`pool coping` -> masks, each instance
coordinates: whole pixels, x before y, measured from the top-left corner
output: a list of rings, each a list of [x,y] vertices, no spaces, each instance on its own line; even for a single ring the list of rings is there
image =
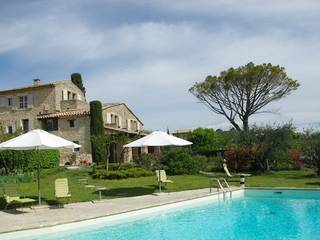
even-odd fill
[[[243,189],[252,189],[267,190],[277,189],[278,190],[309,190],[307,191],[311,190],[318,191],[320,190],[320,188],[304,188],[288,187],[246,187]]]
[[[220,199],[219,195],[223,192],[215,192],[209,193],[203,193],[203,195],[192,197],[187,197],[183,199],[174,200],[170,200],[165,202],[152,204],[146,207],[141,207],[135,208],[128,210],[116,212],[111,213],[92,217],[86,217],[77,219],[69,220],[63,220],[60,222],[50,222],[40,226],[35,226],[5,231],[0,232],[0,238],[5,237],[5,239],[16,239],[10,235],[18,235],[20,238],[23,232],[29,232],[34,230],[39,231],[45,231],[45,228],[49,230],[53,228],[63,228],[63,226],[74,225],[78,224],[82,225],[91,221],[95,221],[99,222],[103,221],[104,218],[106,222],[111,221],[107,219],[115,218],[116,219],[126,214],[131,215],[139,215],[140,212],[146,212],[154,210],[156,212],[158,208],[170,209],[170,207],[180,205],[191,205],[193,201],[200,203],[209,199]],[[284,187],[242,187],[244,188],[237,187],[233,187],[232,192],[242,191],[244,193],[245,190],[284,190],[319,191],[320,188],[306,188]],[[107,199],[101,202],[108,202],[109,199]]]
[[[169,201],[164,203],[156,204],[147,207],[137,208],[131,210],[125,211],[120,211],[116,213],[107,214],[99,216],[79,219],[80,220],[64,221],[56,223],[51,223],[45,224],[41,226],[31,227],[22,228],[15,230],[4,231],[0,232],[0,238],[9,236],[9,238],[5,238],[8,239],[15,239],[10,237],[11,234],[18,234],[22,232],[30,231],[35,230],[48,229],[65,225],[91,221],[97,220],[105,218],[110,218],[125,214],[135,213],[146,210],[150,210],[163,207],[169,207],[178,204],[183,203],[187,203],[196,200],[206,199],[214,197],[218,199],[220,194],[224,193],[222,192],[218,192],[214,192],[205,194],[205,195],[193,197],[189,197],[182,200],[177,200]],[[237,187],[233,187],[232,192],[242,191],[246,188]],[[103,201],[107,201],[109,200],[105,200]],[[77,203],[72,203],[75,204]]]

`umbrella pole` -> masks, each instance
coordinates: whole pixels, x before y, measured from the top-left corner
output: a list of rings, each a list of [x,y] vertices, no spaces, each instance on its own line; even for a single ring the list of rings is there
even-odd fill
[[[38,203],[40,207],[41,205],[41,199],[40,184],[40,153],[39,148],[36,148],[37,154],[37,180],[38,196]]]

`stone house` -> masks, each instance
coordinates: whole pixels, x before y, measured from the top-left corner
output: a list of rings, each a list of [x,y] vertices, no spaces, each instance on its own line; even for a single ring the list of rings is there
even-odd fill
[[[38,128],[45,130],[81,145],[82,147],[74,152],[67,150],[62,150],[60,163],[64,164],[65,162],[85,160],[92,161],[91,153],[90,130],[90,112],[89,105],[82,91],[70,80],[59,81],[54,83],[42,84],[39,79],[35,79],[33,85],[25,87],[5,90],[0,90],[0,121],[1,125],[7,133],[13,133],[20,128],[24,132]],[[121,135],[125,135],[131,137],[143,135],[143,124],[137,116],[123,103],[108,103],[103,105],[103,116],[106,133]],[[110,154],[109,159],[111,162],[130,161],[137,156],[145,150],[131,150],[123,151],[123,143],[113,142],[110,148]]]

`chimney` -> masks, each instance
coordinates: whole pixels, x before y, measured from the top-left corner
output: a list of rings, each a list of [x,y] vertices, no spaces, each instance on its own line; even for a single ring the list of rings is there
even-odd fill
[[[40,86],[41,81],[39,80],[41,79],[33,79],[33,84],[35,87]]]

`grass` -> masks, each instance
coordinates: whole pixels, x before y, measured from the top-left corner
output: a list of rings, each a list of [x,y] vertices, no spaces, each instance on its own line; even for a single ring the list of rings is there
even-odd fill
[[[54,181],[56,178],[67,177],[69,181],[69,185],[72,196],[71,202],[91,201],[99,198],[99,194],[95,189],[85,188],[83,184],[79,183],[79,178],[89,174],[87,169],[68,170],[64,168],[55,168],[57,169],[42,170],[41,175],[41,189],[43,201],[49,204],[56,204],[57,202],[54,196]],[[305,169],[297,171],[281,171],[257,175],[246,178],[246,186],[251,187],[288,187],[311,188],[320,188],[320,177],[315,177],[313,169]],[[106,187],[109,189],[103,192],[103,197],[108,199],[112,198],[127,197],[149,194],[156,192],[157,188],[155,177],[145,177],[132,179],[118,180],[101,180],[89,178],[89,184],[102,187]],[[174,184],[167,184],[165,191],[169,192],[205,188],[209,186],[210,177],[198,175],[182,175],[178,176],[170,176],[169,179],[173,180]],[[30,197],[37,199],[36,181],[17,184],[18,192],[23,196]],[[231,185],[239,185],[239,175],[228,179]],[[226,176],[221,173],[217,173],[217,177]]]

